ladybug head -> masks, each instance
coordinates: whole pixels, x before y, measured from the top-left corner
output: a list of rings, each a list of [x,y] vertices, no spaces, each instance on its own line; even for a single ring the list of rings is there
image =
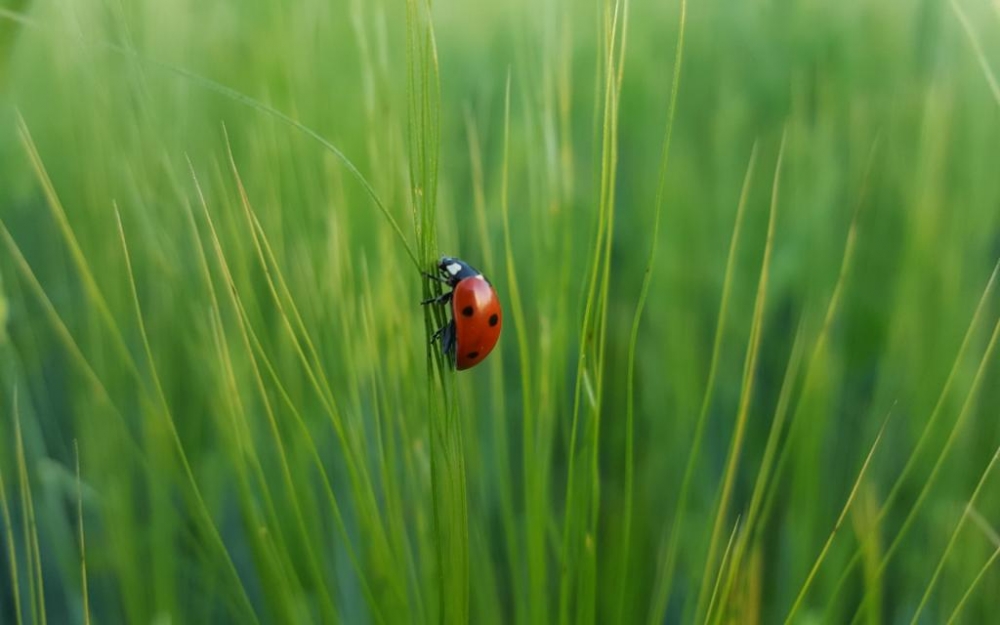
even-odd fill
[[[453,285],[465,278],[480,275],[480,272],[463,261],[457,258],[446,256],[442,256],[438,263],[439,270],[447,279],[449,283]]]

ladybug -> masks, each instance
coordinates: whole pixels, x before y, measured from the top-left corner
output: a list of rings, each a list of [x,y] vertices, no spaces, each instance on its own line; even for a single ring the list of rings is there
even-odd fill
[[[436,266],[440,275],[424,274],[429,278],[448,285],[452,289],[439,296],[423,301],[423,305],[430,304],[443,305],[451,302],[452,320],[433,334],[431,342],[440,339],[442,351],[459,370],[466,370],[481,362],[492,351],[498,340],[502,325],[502,314],[498,296],[492,285],[481,272],[460,259],[443,256]]]

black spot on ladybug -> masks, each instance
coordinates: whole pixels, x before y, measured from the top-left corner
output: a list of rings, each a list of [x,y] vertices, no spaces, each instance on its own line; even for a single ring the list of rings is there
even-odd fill
[[[474,351],[467,354],[467,358],[471,360],[477,358],[479,354],[478,352]]]
[[[498,315],[495,312],[494,314],[490,316],[488,322],[490,326],[496,326],[499,321]]]
[[[462,311],[462,315],[466,317],[470,317],[474,315],[474,310],[472,306],[466,306]]]

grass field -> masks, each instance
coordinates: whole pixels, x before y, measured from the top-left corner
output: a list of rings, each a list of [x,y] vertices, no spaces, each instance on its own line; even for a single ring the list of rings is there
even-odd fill
[[[0,0],[0,623],[702,623],[980,623],[995,620],[1000,594],[1000,277],[1000,5],[994,0],[813,1],[557,0],[302,0],[298,2],[161,0]],[[439,287],[420,276],[442,254],[460,256],[489,275],[505,308],[501,343],[481,366],[456,374],[428,339],[446,316],[418,305]]]

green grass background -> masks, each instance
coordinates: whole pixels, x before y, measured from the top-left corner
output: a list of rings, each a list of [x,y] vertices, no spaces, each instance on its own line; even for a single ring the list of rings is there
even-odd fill
[[[393,622],[557,623],[678,622],[989,622],[1000,593],[1000,477],[991,472],[1000,441],[999,287],[991,279],[1000,249],[1000,6],[987,0],[811,1],[613,0],[403,1],[3,0],[0,16],[0,623]],[[434,291],[418,274],[443,253],[460,256],[490,276],[506,311],[501,342],[484,364],[456,376],[426,340],[443,317],[417,305]]]

